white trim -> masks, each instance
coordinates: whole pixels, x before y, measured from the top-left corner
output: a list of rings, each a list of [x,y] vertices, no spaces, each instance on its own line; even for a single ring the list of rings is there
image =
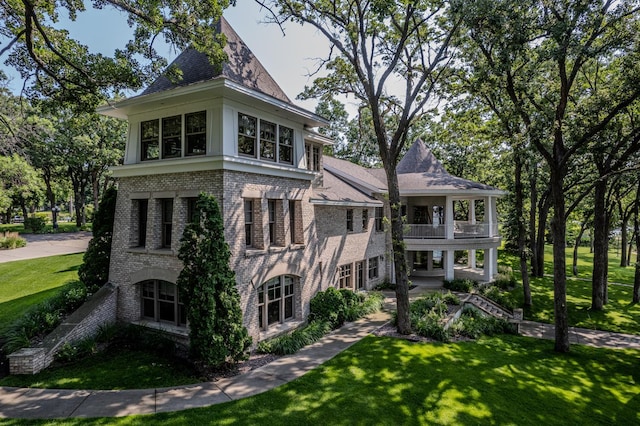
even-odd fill
[[[317,173],[303,169],[277,163],[262,161],[246,158],[227,156],[202,156],[196,157],[144,161],[139,163],[117,166],[110,168],[115,178],[139,176],[218,170],[230,170],[258,174],[311,181]]]
[[[380,207],[384,206],[382,202],[368,202],[346,201],[339,201],[320,199],[316,199],[310,198],[310,203],[315,205],[332,206],[343,206],[366,207]]]
[[[455,199],[469,199],[475,197],[489,196],[498,197],[508,194],[507,191],[496,189],[458,189],[454,188],[446,189],[428,189],[404,190],[400,187],[400,196],[431,196],[435,195],[442,196],[451,196]]]

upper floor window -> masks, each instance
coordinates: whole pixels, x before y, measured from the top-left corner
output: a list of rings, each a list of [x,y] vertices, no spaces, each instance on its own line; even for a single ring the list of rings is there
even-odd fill
[[[206,153],[206,111],[202,111],[194,113],[185,114],[186,155],[202,155]]]
[[[168,117],[162,119],[162,158],[173,158],[180,157],[182,153],[182,143],[181,139],[182,127],[182,118],[179,114],[178,116]]]
[[[245,243],[246,247],[253,247],[254,243],[254,217],[253,200],[245,200],[244,203],[245,229]]]
[[[379,232],[383,231],[383,223],[384,211],[382,207],[376,207],[375,210],[375,229],[378,233]]]
[[[204,155],[206,151],[206,111],[184,114],[184,121],[182,115],[178,115],[151,120],[141,122],[141,161],[182,157],[184,151],[188,156],[195,155]]]
[[[276,124],[264,120],[260,120],[260,158],[265,160],[274,161],[276,160]]]
[[[353,210],[351,209],[347,209],[346,214],[346,225],[347,231],[352,232],[353,230]]]
[[[192,197],[191,198],[187,198],[186,202],[187,208],[187,223],[195,223],[199,222],[199,211],[197,207],[197,204],[198,198]]]
[[[151,160],[158,159],[160,151],[159,146],[159,120],[155,120],[145,121],[141,123],[141,160]]]
[[[293,155],[294,133],[293,129],[265,120],[259,119],[243,113],[238,113],[238,151],[240,155],[257,158],[264,160],[289,164],[293,164]]]
[[[305,151],[307,167],[308,170],[316,171],[320,171],[320,159],[321,157],[320,152],[320,147],[314,144],[307,143],[305,146]]]
[[[133,246],[140,247],[145,247],[146,243],[147,226],[148,204],[148,199],[139,199],[137,200],[133,200],[133,214],[134,218],[132,222],[136,226],[135,231],[132,237],[133,241]]]
[[[276,242],[276,200],[268,200],[268,215],[269,223],[268,221],[269,233],[269,241],[270,245],[274,245]]]
[[[283,126],[279,126],[279,160],[281,163],[292,164],[293,162],[293,146],[294,134],[293,129]]]
[[[173,199],[161,199],[161,232],[162,236],[161,245],[162,248],[171,248],[172,238],[173,212]]]
[[[363,231],[367,231],[368,227],[369,216],[368,212],[369,213],[368,209],[363,209],[362,214],[362,229]]]

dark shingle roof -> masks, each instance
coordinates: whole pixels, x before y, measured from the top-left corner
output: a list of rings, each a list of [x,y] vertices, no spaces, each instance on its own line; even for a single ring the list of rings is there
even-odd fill
[[[397,174],[416,173],[448,174],[445,168],[427,147],[421,139],[417,139],[399,162],[396,169]]]
[[[218,28],[219,31],[226,35],[227,40],[224,51],[228,57],[221,69],[211,64],[206,55],[191,48],[184,51],[172,62],[171,66],[177,66],[182,72],[181,81],[173,82],[164,76],[160,76],[141,94],[145,95],[222,77],[233,81],[248,88],[258,91],[290,104],[292,102],[225,19],[221,18]]]

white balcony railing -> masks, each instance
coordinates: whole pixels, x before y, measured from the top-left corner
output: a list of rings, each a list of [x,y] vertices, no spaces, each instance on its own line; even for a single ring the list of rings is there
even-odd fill
[[[453,238],[459,239],[486,238],[490,236],[498,236],[498,223],[477,223],[473,224],[466,222],[457,221],[453,223]],[[405,226],[404,237],[408,239],[443,239],[447,238],[447,224],[409,224]]]

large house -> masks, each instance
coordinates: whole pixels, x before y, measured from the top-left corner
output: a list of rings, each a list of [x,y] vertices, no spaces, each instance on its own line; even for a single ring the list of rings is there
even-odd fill
[[[323,149],[332,142],[314,129],[328,124],[325,119],[294,105],[224,19],[218,25],[227,38],[226,53],[229,59],[217,70],[204,55],[187,49],[173,63],[183,71],[179,83],[162,76],[138,96],[98,109],[103,114],[128,120],[129,125],[124,164],[112,169],[119,185],[109,281],[117,290],[117,319],[166,330],[178,337],[187,335],[186,318],[175,284],[182,267],[177,255],[181,233],[193,214],[195,196],[204,191],[217,197],[223,216],[226,240],[229,245],[246,326],[256,342],[297,326],[307,317],[311,297],[330,286],[357,290],[370,289],[393,276],[390,237],[384,226],[386,185],[383,171],[365,168],[323,155]],[[439,275],[453,279],[455,252],[466,251],[470,268],[474,268],[475,250],[484,250],[484,280],[490,280],[496,270],[496,251],[500,241],[496,224],[496,198],[503,194],[498,190],[449,175],[421,141],[417,141],[398,165],[401,194],[408,221],[405,237],[412,276]]]

